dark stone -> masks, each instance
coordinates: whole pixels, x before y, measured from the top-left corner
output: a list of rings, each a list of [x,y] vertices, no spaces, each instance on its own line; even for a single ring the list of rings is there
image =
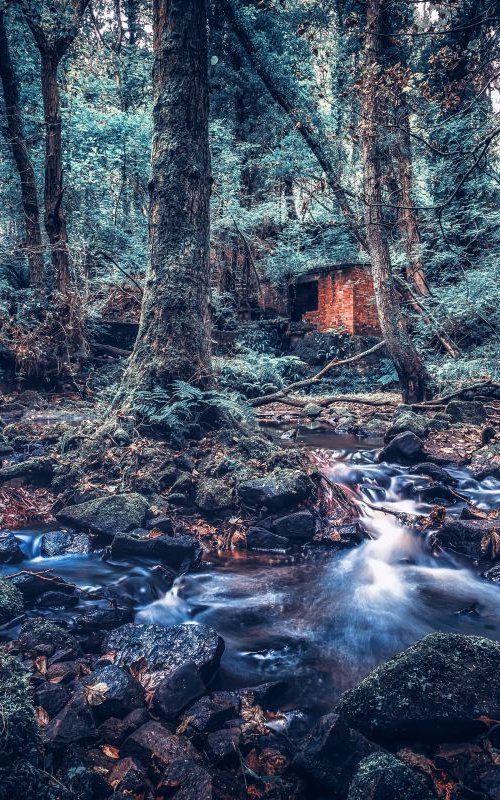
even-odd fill
[[[414,487],[413,493],[418,497],[421,502],[433,504],[452,503],[457,502],[457,496],[450,487],[443,485],[440,483],[430,483],[432,484],[422,487]]]
[[[128,714],[122,720],[112,716],[103,721],[98,730],[99,737],[104,741],[111,744],[118,744],[140,727],[150,721],[150,716],[146,707],[136,709]]]
[[[134,611],[130,608],[91,608],[75,619],[76,628],[81,631],[92,632],[90,631],[111,630],[132,621],[134,617]]]
[[[376,753],[369,756],[361,762],[349,788],[348,800],[400,800],[436,800],[436,796],[418,775],[404,763],[389,753]]]
[[[114,537],[111,547],[111,557],[116,558],[131,555],[135,555],[159,561],[177,569],[197,563],[201,557],[201,548],[195,538],[186,535],[172,536],[167,534],[153,535],[150,530],[143,533],[119,533]]]
[[[305,510],[286,515],[275,520],[272,524],[272,530],[279,536],[294,541],[301,541],[313,539],[315,532],[315,516],[309,511]]]
[[[54,531],[43,534],[41,542],[41,555],[50,558],[66,554],[88,554],[92,549],[90,537],[84,533],[76,534],[72,534],[62,531]]]
[[[166,488],[170,488],[174,484],[180,473],[178,469],[174,465],[170,465],[161,472],[159,476],[159,484],[160,490],[164,490]]]
[[[21,593],[25,600],[32,601],[48,591],[56,591],[71,594],[75,593],[75,587],[60,577],[28,571],[23,571],[9,578],[10,583],[16,587]]]
[[[427,428],[427,433],[436,432],[442,432],[448,430],[450,426],[449,422],[445,420],[437,418],[437,414],[433,419],[429,420]]]
[[[69,608],[77,606],[79,602],[79,597],[76,595],[72,595],[58,591],[48,591],[41,595],[36,601],[36,606],[40,608],[50,608],[54,609]]]
[[[198,670],[194,664],[189,662],[176,668],[173,673],[162,680],[156,689],[153,699],[153,707],[157,715],[162,719],[169,721],[176,719],[184,710],[188,706],[205,692],[205,685],[200,676]]]
[[[186,493],[178,492],[174,492],[168,496],[168,501],[170,505],[183,508],[190,507],[191,501],[189,497]]]
[[[78,651],[78,644],[75,638],[66,630],[60,626],[50,621],[43,618],[32,618],[23,623],[19,638],[19,645],[21,650],[25,652],[53,655],[56,650],[62,650],[76,652]]]
[[[152,765],[162,770],[178,759],[187,759],[191,761],[200,761],[200,756],[188,739],[173,734],[159,722],[151,721],[142,726],[129,736],[122,745],[120,753],[122,757],[131,757],[136,759],[147,767]]]
[[[168,516],[162,515],[154,517],[149,521],[148,526],[149,529],[159,530],[163,533],[170,535],[172,535],[174,531],[174,526],[172,520]]]
[[[473,560],[479,560],[485,557],[487,550],[484,546],[483,543],[489,532],[493,530],[494,526],[490,523],[480,520],[472,520],[450,519],[433,535],[433,543],[445,548],[461,554]]]
[[[456,481],[445,469],[435,464],[428,462],[424,462],[413,466],[409,469],[408,473],[412,475],[420,475],[428,477],[432,480],[446,485],[447,484],[455,485]]]
[[[82,669],[82,665],[80,661],[74,660],[66,660],[62,661],[59,661],[49,666],[46,673],[47,680],[52,681],[56,681],[59,683],[70,683],[80,676]]]
[[[88,530],[102,534],[113,534],[118,531],[127,532],[143,526],[149,509],[149,502],[141,495],[134,493],[113,495],[99,498],[76,505],[63,508],[56,516],[57,520],[74,527]]]
[[[50,750],[57,750],[65,748],[72,743],[91,739],[96,736],[96,729],[92,712],[86,701],[83,689],[77,691],[66,705],[49,723],[43,732],[44,745]]]
[[[392,462],[406,464],[411,464],[417,462],[422,461],[425,455],[423,444],[420,438],[410,432],[404,432],[395,436],[379,453],[377,457],[377,462]]]
[[[500,564],[497,564],[483,573],[483,577],[491,581],[496,583],[500,583]]]
[[[148,671],[161,673],[165,676],[172,674],[176,668],[189,661],[195,665],[204,679],[208,679],[219,665],[224,648],[224,643],[214,630],[203,625],[194,625],[184,624],[165,627],[154,625],[126,624],[109,634],[105,643],[105,651],[116,651],[117,655],[115,663],[120,666],[127,666],[143,657],[148,665]]]
[[[217,765],[224,764],[229,765],[232,763],[237,763],[239,759],[237,749],[242,735],[239,727],[233,727],[216,731],[208,734],[207,739],[206,752],[210,762]]]
[[[35,705],[41,707],[46,711],[50,718],[54,717],[66,704],[70,698],[70,692],[65,686],[58,684],[47,683],[36,689],[34,697]]]
[[[288,689],[289,683],[281,680],[266,683],[253,687],[251,687],[240,690],[241,697],[246,697],[250,705],[258,705],[265,709],[272,709],[276,703],[285,693]]]
[[[451,417],[454,422],[467,423],[478,425],[483,424],[486,420],[486,413],[484,407],[480,402],[470,401],[453,400],[448,403],[446,410],[447,414]]]
[[[11,564],[18,563],[23,560],[24,556],[18,541],[12,532],[8,531],[0,533],[0,563],[4,563]]]
[[[349,783],[358,765],[365,757],[379,749],[356,731],[351,729],[337,714],[331,713],[321,718],[314,727],[303,745],[293,759],[292,768],[300,776],[319,789],[334,792],[340,796],[345,797]]]
[[[428,419],[410,410],[405,410],[404,412],[397,415],[395,420],[385,434],[385,440],[389,441],[399,434],[406,432],[410,432],[420,438],[424,438],[427,434],[428,424]]]
[[[7,466],[0,468],[0,484],[18,478],[23,478],[28,482],[40,485],[49,485],[52,479],[53,473],[53,465],[51,460],[45,457],[33,457],[25,460],[9,464]]]
[[[199,482],[196,493],[196,505],[203,511],[211,513],[223,510],[231,507],[233,503],[232,489],[227,480],[203,477]]]
[[[225,722],[238,716],[241,705],[240,695],[236,692],[232,692],[220,691],[203,697],[193,705],[189,707],[185,714],[185,721],[188,725],[189,729],[200,734],[204,734],[221,728]]]
[[[144,706],[144,691],[140,683],[124,670],[114,665],[101,666],[94,672],[89,674],[81,681],[81,685],[84,687],[88,704],[93,708],[95,717],[102,719],[110,716],[121,717],[133,710]]]
[[[163,786],[169,787],[173,786],[177,787],[175,794],[176,800],[208,800],[213,797],[212,784],[212,778],[210,774],[203,766],[188,759],[179,759],[170,763],[165,772],[162,778],[159,788]]]
[[[500,712],[500,644],[484,638],[454,634],[435,633],[429,635],[369,674],[358,686],[344,694],[338,706],[338,713],[347,723],[374,741],[414,740],[422,738],[426,741],[440,741],[464,739],[484,731],[486,725],[479,719],[483,716],[498,720]]]
[[[263,477],[241,482],[237,485],[237,493],[241,501],[247,506],[258,509],[265,507],[272,512],[278,512],[287,508],[295,506],[311,497],[315,488],[308,475],[301,471],[279,468]]]
[[[246,536],[247,548],[251,550],[278,551],[283,551],[290,547],[290,542],[286,538],[277,535],[263,528],[257,527],[252,527],[247,530]]]
[[[474,452],[471,458],[470,469],[474,477],[478,480],[482,480],[487,477],[491,476],[496,478],[500,478],[500,442],[492,443],[482,447]]]
[[[127,797],[133,796],[144,795],[145,791],[150,785],[143,767],[134,758],[128,757],[117,761],[108,776],[108,782],[115,790],[119,790],[125,793]]]

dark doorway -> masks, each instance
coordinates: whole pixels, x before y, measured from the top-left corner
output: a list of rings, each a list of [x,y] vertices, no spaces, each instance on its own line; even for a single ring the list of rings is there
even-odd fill
[[[300,321],[304,313],[318,310],[318,280],[312,280],[302,283],[295,284],[290,287],[290,315],[292,321]]]

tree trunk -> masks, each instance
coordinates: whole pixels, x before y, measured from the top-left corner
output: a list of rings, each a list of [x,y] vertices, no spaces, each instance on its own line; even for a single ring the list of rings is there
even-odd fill
[[[45,124],[45,183],[44,194],[45,216],[45,227],[51,247],[53,269],[57,288],[62,293],[66,293],[70,287],[70,277],[68,239],[65,215],[63,205],[62,133],[59,89],[57,77],[59,60],[52,50],[48,49],[41,52],[41,77]]]
[[[428,378],[423,362],[407,332],[400,306],[392,271],[390,253],[383,216],[382,182],[383,178],[381,166],[383,156],[379,122],[383,116],[379,86],[380,76],[380,19],[383,0],[367,0],[367,26],[362,94],[364,119],[362,128],[364,172],[365,216],[367,238],[380,325],[387,349],[399,376],[404,402],[408,403],[419,402],[425,398]]]
[[[126,406],[132,404],[136,390],[151,390],[159,386],[167,387],[176,379],[203,387],[211,383],[209,300],[209,207],[211,178],[208,130],[207,20],[205,0],[154,0],[154,128],[150,193],[150,257],[146,279],[138,338],[122,383],[121,402]]]
[[[26,235],[25,246],[29,267],[30,279],[30,285],[41,294],[45,294],[45,271],[36,181],[34,170],[30,158],[23,131],[17,80],[10,54],[9,46],[4,17],[4,12],[0,12],[0,77],[3,89],[7,127],[7,136],[17,170],[19,174]]]

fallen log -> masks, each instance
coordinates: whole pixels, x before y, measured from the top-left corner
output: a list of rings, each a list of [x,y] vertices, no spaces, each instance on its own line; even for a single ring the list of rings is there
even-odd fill
[[[425,401],[415,405],[415,407],[420,407],[431,408],[435,406],[444,406],[451,400],[461,396],[466,392],[481,391],[486,387],[490,387],[494,389],[500,389],[500,385],[491,379],[488,380],[465,386],[460,389],[448,394]]]
[[[363,352],[342,360],[333,359],[327,364],[316,374],[310,378],[294,382],[280,391],[249,400],[250,405],[256,407],[274,402],[278,402],[295,390],[318,383],[324,376],[334,368],[357,362],[365,357],[382,349],[385,345],[385,341],[383,340],[372,347]],[[306,402],[314,402],[310,400]]]

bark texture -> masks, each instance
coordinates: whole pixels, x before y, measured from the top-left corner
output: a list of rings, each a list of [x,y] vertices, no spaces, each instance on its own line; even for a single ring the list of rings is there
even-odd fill
[[[208,141],[207,21],[205,0],[153,0],[155,61],[153,73],[154,93],[154,130],[152,154],[152,176],[150,186],[150,256],[144,292],[139,333],[122,385],[121,403],[131,403],[137,391],[169,386],[176,379],[203,387],[211,382],[209,299],[209,202],[212,182]]]
[[[41,294],[45,292],[45,271],[38,199],[35,174],[30,158],[23,129],[17,78],[11,58],[5,22],[5,13],[0,10],[0,76],[3,90],[7,128],[7,137],[19,176],[25,228],[25,249],[29,265],[30,285]]]
[[[383,113],[379,83],[380,75],[381,19],[383,0],[366,0],[367,11],[365,57],[362,93],[364,119],[362,128],[366,233],[372,268],[373,282],[381,329],[388,351],[397,371],[405,403],[418,402],[425,398],[429,380],[423,362],[408,334],[400,306],[392,269],[389,246],[384,225],[382,186],[383,182],[382,165],[385,156],[380,136]]]

